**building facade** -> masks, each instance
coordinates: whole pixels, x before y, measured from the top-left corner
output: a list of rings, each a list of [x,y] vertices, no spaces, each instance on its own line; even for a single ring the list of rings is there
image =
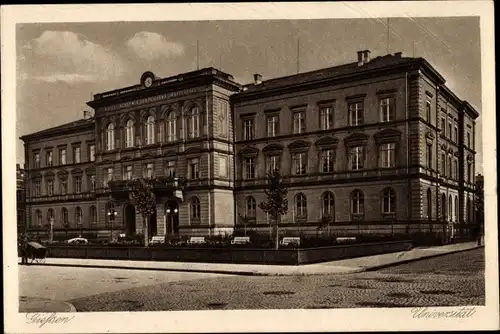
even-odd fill
[[[27,166],[28,219],[31,227],[42,226],[52,219],[55,230],[78,232],[79,228],[102,236],[141,233],[145,223],[130,199],[130,180],[143,177],[159,177],[163,181],[155,190],[158,208],[148,224],[151,235],[206,235],[229,232],[242,227],[266,231],[270,221],[257,205],[265,200],[266,172],[278,168],[288,185],[289,211],[281,220],[285,230],[313,233],[327,222],[329,228],[341,230],[363,225],[366,230],[385,231],[409,227],[427,230],[447,228],[453,235],[473,220],[476,110],[445,86],[445,79],[423,58],[404,58],[401,53],[371,59],[369,51],[359,51],[357,62],[265,81],[257,74],[254,83],[242,87],[229,74],[210,68],[162,79],[149,72],[144,73],[138,85],[96,95],[88,104],[95,111],[92,117],[24,137]],[[64,146],[72,155],[79,146],[81,157],[77,162],[71,155],[65,163],[54,164]],[[65,188],[65,179],[73,186]]]

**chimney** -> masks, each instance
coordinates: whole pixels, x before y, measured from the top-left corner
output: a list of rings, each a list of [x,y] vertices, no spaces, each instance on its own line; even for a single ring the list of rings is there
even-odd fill
[[[90,111],[84,110],[83,113],[83,117],[84,119],[88,119],[91,118],[91,114]]]
[[[363,51],[359,51],[357,52],[358,58],[358,66],[362,66],[363,64]]]
[[[363,53],[364,57],[363,62],[365,64],[369,62],[370,62],[371,58],[370,57],[370,52],[371,54],[370,50],[364,50]]]
[[[262,75],[260,74],[254,74],[254,84],[257,85],[261,83],[262,81]]]
[[[398,58],[401,58],[402,56],[402,52],[396,52],[398,53],[394,53],[394,56]]]

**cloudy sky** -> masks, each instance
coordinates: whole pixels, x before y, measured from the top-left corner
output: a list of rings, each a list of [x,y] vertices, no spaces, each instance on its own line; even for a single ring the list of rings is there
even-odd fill
[[[140,75],[148,69],[158,76],[163,77],[197,69],[197,39],[199,43],[199,68],[213,66],[231,74],[241,83],[251,82],[253,73],[260,73],[267,79],[297,73],[297,41],[300,40],[300,72],[356,61],[356,50],[369,49],[374,57],[387,54],[387,19],[372,19],[282,20],[262,21],[201,21],[179,22],[127,22],[103,23],[18,24],[16,28],[17,60],[17,135],[20,136],[81,118],[83,110],[89,109],[85,104],[93,94],[139,83]],[[389,53],[401,51],[408,56],[425,57],[447,80],[447,84],[461,98],[467,100],[481,111],[481,67],[479,18],[390,18]],[[478,172],[482,171],[480,118],[477,127]],[[17,163],[25,163],[22,142],[17,140]]]

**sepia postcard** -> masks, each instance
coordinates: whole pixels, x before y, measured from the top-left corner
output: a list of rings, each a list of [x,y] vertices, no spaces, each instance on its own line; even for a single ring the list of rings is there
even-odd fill
[[[493,1],[411,1],[407,2],[344,2],[144,4],[1,6],[2,151],[4,288],[5,333],[144,333],[378,331],[499,330],[498,243],[497,227],[494,24]]]

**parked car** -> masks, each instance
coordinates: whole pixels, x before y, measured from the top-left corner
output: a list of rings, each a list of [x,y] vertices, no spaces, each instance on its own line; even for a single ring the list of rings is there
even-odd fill
[[[66,241],[69,244],[88,244],[88,240],[86,238],[76,237],[78,238],[73,238]]]

